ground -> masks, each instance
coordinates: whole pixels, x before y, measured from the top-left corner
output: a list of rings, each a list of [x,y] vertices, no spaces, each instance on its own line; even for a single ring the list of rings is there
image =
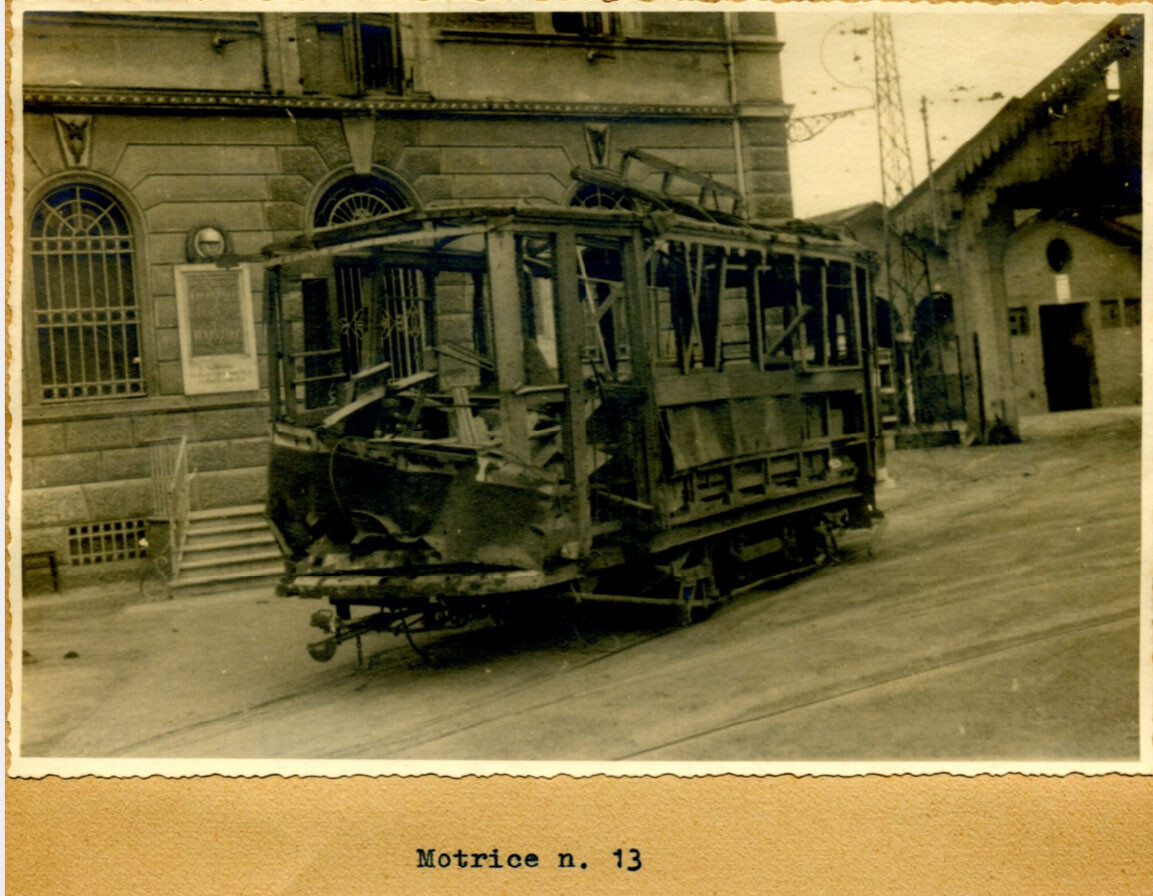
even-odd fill
[[[1025,420],[1021,445],[898,451],[888,461],[893,482],[878,494],[888,522],[872,558],[862,552],[782,588],[749,592],[698,625],[674,629],[549,615],[536,630],[485,626],[441,638],[427,663],[392,636],[369,636],[361,670],[351,643],[325,666],[311,661],[303,646],[319,634],[306,623],[318,603],[250,591],[147,603],[111,589],[98,596],[30,597],[25,605],[21,751],[25,756],[533,760],[842,761],[1133,761],[1138,757],[1139,412],[1128,409],[1043,415]]]

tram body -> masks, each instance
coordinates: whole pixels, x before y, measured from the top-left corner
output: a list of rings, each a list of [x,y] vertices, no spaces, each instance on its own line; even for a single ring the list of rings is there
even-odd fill
[[[710,220],[665,210],[462,207],[404,214],[333,229],[269,251],[265,278],[272,426],[268,513],[286,559],[282,593],[327,599],[333,608],[313,615],[327,636],[309,647],[315,659],[328,659],[341,641],[375,630],[402,633],[456,625],[479,617],[546,612],[549,599],[667,606],[684,620],[751,585],[819,564],[832,553],[838,532],[872,525],[879,438],[870,266],[858,246],[830,232]]]

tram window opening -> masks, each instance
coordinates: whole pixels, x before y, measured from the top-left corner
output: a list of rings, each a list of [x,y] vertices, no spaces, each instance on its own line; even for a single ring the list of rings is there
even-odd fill
[[[791,361],[800,359],[799,344],[795,323],[798,315],[796,282],[792,257],[777,257],[759,271],[759,312],[762,346],[762,366],[787,366]]]
[[[339,399],[339,383],[347,378],[342,364],[341,351],[335,338],[334,317],[327,278],[315,278],[302,280],[304,380],[304,406],[309,409],[335,406]]]
[[[521,287],[525,383],[538,385],[554,383],[558,381],[559,355],[557,341],[554,280],[555,276],[553,244],[549,238],[522,236],[517,238],[518,269]]]
[[[593,245],[578,240],[577,253],[577,264],[580,298],[584,312],[585,332],[582,360],[586,376],[623,382],[631,377],[629,346],[628,316],[624,298],[624,282],[622,251],[618,248]]]
[[[650,263],[650,288],[656,300],[657,342],[656,357],[660,362],[675,363],[683,369],[687,367],[686,358],[692,315],[686,270],[686,245],[678,241],[661,246]]]
[[[721,333],[721,281],[724,255],[723,250],[707,247],[695,257],[695,266],[700,268],[696,273],[695,281],[699,327],[700,349],[699,361],[694,360],[693,366],[716,368],[719,360],[718,351]]]
[[[488,386],[495,377],[495,365],[490,353],[491,338],[491,315],[487,307],[486,280],[481,272],[442,271],[435,276],[436,364],[442,388]]]
[[[809,309],[802,326],[804,338],[804,362],[816,366],[822,366],[826,364],[825,330],[824,326],[825,314],[824,289],[825,265],[820,261],[812,259],[802,259],[801,264],[800,288],[802,305]]]
[[[851,265],[843,262],[833,262],[826,267],[826,293],[828,364],[833,365],[849,365],[857,363],[857,350]]]
[[[721,352],[719,360],[722,366],[750,363],[752,357],[752,335],[750,310],[753,306],[754,296],[754,271],[739,258],[730,258],[726,269],[724,286],[720,301],[720,338]]]

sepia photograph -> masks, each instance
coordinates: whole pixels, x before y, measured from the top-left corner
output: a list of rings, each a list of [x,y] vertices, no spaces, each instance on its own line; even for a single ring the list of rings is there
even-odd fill
[[[1144,10],[1123,6],[697,3],[78,2],[12,4],[9,320],[10,775],[552,773],[1148,772],[1150,766],[1149,581],[1142,567],[1142,193]]]

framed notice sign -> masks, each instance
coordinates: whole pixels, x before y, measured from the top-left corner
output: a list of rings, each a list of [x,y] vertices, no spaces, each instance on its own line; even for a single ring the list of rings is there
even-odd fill
[[[175,275],[184,389],[186,394],[220,393],[254,390],[259,387],[254,325],[252,316],[250,279],[247,267],[221,268],[211,264],[176,266]]]

